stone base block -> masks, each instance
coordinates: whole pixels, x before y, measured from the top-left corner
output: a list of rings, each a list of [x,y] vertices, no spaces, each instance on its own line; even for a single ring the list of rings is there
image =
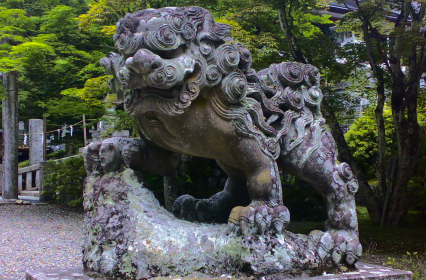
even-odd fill
[[[95,279],[86,275],[83,270],[83,267],[74,267],[70,268],[43,269],[31,271],[26,272],[26,280],[93,280]]]
[[[331,279],[348,280],[368,279],[373,280],[408,280],[412,279],[412,272],[375,265],[363,263],[359,263],[356,265],[359,270],[340,274],[324,274],[320,276],[315,276],[311,277],[306,274],[303,274],[296,276],[283,273],[254,277],[249,278],[255,280],[258,279],[266,280],[285,279],[293,279],[300,280],[304,279],[319,280]],[[108,279],[106,278],[92,278],[83,273],[83,267],[78,268],[50,269],[44,269],[26,272],[26,280],[93,280]],[[198,275],[192,275],[185,277],[162,277],[150,278],[156,280],[179,279],[184,280],[188,279],[213,280],[235,280],[235,276],[225,276],[214,278]]]

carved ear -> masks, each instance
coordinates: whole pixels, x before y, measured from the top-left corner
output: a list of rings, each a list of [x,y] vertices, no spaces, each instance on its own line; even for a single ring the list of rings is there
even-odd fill
[[[212,39],[210,40],[217,41],[222,40],[229,35],[229,34],[231,30],[231,26],[226,24],[218,23],[214,23],[213,27],[209,30],[207,34],[207,38]]]

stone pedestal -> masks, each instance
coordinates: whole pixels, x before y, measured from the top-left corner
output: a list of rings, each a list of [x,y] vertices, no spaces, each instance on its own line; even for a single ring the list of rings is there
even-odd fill
[[[83,248],[83,264],[88,271],[95,272],[107,277],[127,279],[139,279],[170,275],[188,275],[196,272],[218,277],[224,273],[241,277],[251,274],[265,274],[285,271],[314,269],[326,263],[316,256],[316,244],[321,233],[317,231],[310,237],[289,232],[274,237],[265,235],[256,239],[227,235],[227,224],[212,224],[194,223],[178,219],[162,207],[152,193],[144,187],[137,173],[129,168],[120,173],[112,173],[101,176],[93,173],[86,179],[84,196],[85,220],[85,240]]]
[[[209,278],[224,275],[232,275],[239,279],[253,276],[268,279],[281,279],[290,273],[305,273],[303,277],[309,277],[308,273],[322,274],[321,267],[328,267],[328,271],[333,271],[332,254],[324,248],[318,249],[319,240],[324,233],[320,231],[314,231],[307,236],[286,231],[282,234],[244,237],[231,235],[227,235],[227,226],[223,224],[211,224],[195,223],[177,219],[160,205],[152,193],[144,187],[139,174],[127,168],[123,172],[104,175],[93,173],[86,179],[84,195],[85,221],[85,239],[83,248],[83,264],[87,271],[115,279],[146,279],[154,277],[173,275],[185,276],[196,275]],[[348,273],[349,276],[363,271]],[[346,279],[360,279],[358,278],[342,278]],[[281,277],[274,278],[277,274]]]
[[[324,280],[328,279],[349,280],[356,280],[360,279],[373,280],[408,280],[412,279],[412,272],[363,263],[359,263],[356,265],[359,271],[350,272],[339,274],[324,274],[320,276],[316,276],[310,277],[306,274],[302,274],[297,276],[293,275],[292,276],[283,274],[267,275],[259,277],[250,278],[256,280],[290,279],[297,280],[307,279],[312,280]],[[66,268],[64,269],[45,269],[34,271],[30,271],[26,273],[26,280],[95,280],[100,278],[90,277],[83,273],[83,268]],[[229,276],[227,275],[215,278],[198,275],[192,275],[187,277],[175,277],[171,276],[167,277],[157,277],[156,280],[180,279],[187,280],[193,279],[208,280],[212,279],[219,280],[233,280],[238,279],[233,276]],[[245,278],[237,278],[241,280]]]

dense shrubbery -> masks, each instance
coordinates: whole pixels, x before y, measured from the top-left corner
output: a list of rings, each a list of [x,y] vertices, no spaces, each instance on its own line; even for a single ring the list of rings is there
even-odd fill
[[[56,161],[48,161],[48,164],[46,168],[43,185],[43,195],[52,194],[57,203],[73,207],[81,207],[83,200],[83,182],[87,175],[87,174],[84,168],[84,161],[82,156],[78,156]]]

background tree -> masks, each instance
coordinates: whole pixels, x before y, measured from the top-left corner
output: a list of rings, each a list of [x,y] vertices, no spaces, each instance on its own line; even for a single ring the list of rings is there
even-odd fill
[[[378,134],[378,144],[377,175],[382,192],[388,194],[389,203],[384,203],[383,217],[383,224],[390,226],[399,226],[403,225],[409,206],[408,184],[412,177],[418,162],[420,137],[417,111],[420,88],[420,79],[426,68],[425,43],[425,30],[423,26],[426,4],[421,1],[362,1],[356,0],[357,8],[346,15],[344,19],[345,26],[351,26],[353,30],[361,32],[366,45],[369,65],[376,81],[377,96],[376,113],[375,111]],[[389,159],[386,155],[386,128],[384,124],[383,112],[387,99],[389,99],[395,131],[397,150],[394,155],[397,159],[396,171],[391,183],[386,180],[386,166]]]

